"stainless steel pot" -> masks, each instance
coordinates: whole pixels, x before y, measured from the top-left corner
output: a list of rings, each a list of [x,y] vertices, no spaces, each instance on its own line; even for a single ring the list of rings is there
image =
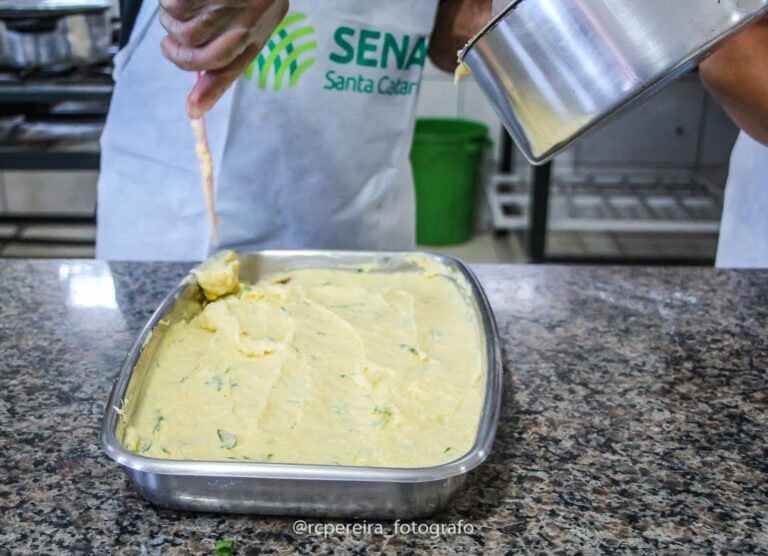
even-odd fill
[[[112,38],[112,29],[109,12],[110,0],[0,0],[0,65],[20,69],[33,69],[66,68],[94,64],[108,59]]]
[[[768,12],[768,0],[516,0],[497,16],[460,54],[460,59],[469,66],[481,88],[492,103],[518,146],[531,162],[537,164],[545,162],[569,146],[574,140],[658,92],[671,81],[692,69],[720,42],[747,24]]]

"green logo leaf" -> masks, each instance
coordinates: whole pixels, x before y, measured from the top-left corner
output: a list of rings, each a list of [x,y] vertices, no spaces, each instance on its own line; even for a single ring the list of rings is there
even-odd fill
[[[245,71],[244,75],[246,79],[250,80],[257,76],[259,88],[264,90],[271,89],[279,91],[286,85],[291,88],[296,85],[303,74],[317,62],[317,58],[310,55],[318,48],[318,43],[311,38],[315,35],[315,29],[309,23],[305,13],[294,13],[288,15],[277,28],[259,55]]]

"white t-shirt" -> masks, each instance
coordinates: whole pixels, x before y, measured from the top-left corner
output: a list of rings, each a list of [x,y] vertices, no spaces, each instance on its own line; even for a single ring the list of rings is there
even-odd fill
[[[732,155],[730,174],[725,194],[725,202],[717,258],[717,266],[721,268],[768,268],[768,148],[749,137],[746,133],[742,133],[737,142]]]

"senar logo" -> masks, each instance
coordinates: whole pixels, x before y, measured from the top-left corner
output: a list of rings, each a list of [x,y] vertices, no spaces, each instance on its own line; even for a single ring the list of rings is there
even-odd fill
[[[246,70],[244,74],[245,78],[249,80],[258,75],[258,86],[262,89],[272,88],[276,91],[281,90],[287,79],[288,86],[292,87],[296,85],[303,74],[317,62],[317,58],[305,56],[317,49],[318,43],[313,40],[309,40],[315,33],[315,29],[308,23],[306,13],[294,13],[287,16],[276,29],[262,51]]]
[[[361,67],[388,69],[394,61],[394,67],[399,70],[407,70],[415,66],[423,68],[427,59],[428,45],[426,37],[421,36],[415,37],[408,35],[397,36],[393,34],[372,29],[361,29],[359,33],[352,27],[340,27],[335,31],[334,40],[339,50],[331,54],[330,59],[334,62],[342,65],[355,63]]]
[[[428,40],[426,36],[399,34],[364,28],[359,31],[351,27],[339,27],[334,34],[335,49],[330,56],[330,61],[337,65],[325,72],[325,90],[336,92],[349,92],[371,95],[375,94],[389,96],[412,96],[418,91],[422,70],[426,62],[428,51]]]

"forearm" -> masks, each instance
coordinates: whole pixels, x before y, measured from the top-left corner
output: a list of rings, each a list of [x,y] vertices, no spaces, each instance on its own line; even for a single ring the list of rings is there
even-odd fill
[[[429,55],[434,64],[445,71],[453,72],[457,65],[457,52],[492,18],[492,0],[441,0],[435,26],[430,45]]]
[[[738,126],[756,140],[768,146],[768,17],[746,29],[723,45],[707,60],[700,67],[700,74],[703,82],[725,109]]]

